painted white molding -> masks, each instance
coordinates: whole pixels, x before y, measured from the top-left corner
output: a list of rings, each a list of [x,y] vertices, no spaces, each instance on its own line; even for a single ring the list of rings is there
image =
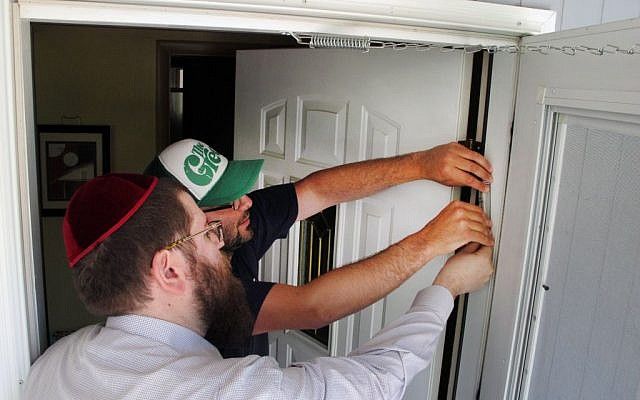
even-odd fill
[[[18,12],[14,12],[14,77],[16,105],[16,127],[18,135],[16,139],[20,194],[21,203],[20,208],[23,228],[22,237],[22,245],[25,268],[25,284],[27,307],[27,317],[30,340],[30,358],[33,363],[47,344],[46,323],[46,317],[44,293],[44,280],[42,266],[40,227],[37,163],[29,161],[36,160],[36,151],[37,147],[35,129],[33,88],[31,84],[32,70],[30,28],[29,22],[15,18]]]
[[[296,162],[324,168],[345,163],[346,152],[347,120],[349,105],[347,100],[337,100],[312,96],[298,96],[297,101],[295,136],[295,158]]]
[[[508,54],[499,54],[494,56],[491,84],[491,93],[487,118],[487,134],[485,146],[485,156],[492,164],[494,168],[493,175],[494,180],[491,186],[490,206],[493,225],[493,231],[496,242],[494,249],[494,262],[499,258],[498,249],[500,241],[505,192],[507,184],[507,170],[509,162],[509,147],[515,103],[515,91],[518,60]],[[490,283],[480,290],[470,294],[466,314],[464,338],[460,356],[460,367],[455,397],[465,399],[475,397],[480,384],[484,359],[484,352],[488,333],[493,287],[494,279]]]
[[[595,110],[603,112],[623,114],[640,115],[640,94],[635,91],[580,90],[575,89],[555,88],[540,88],[538,93],[539,99],[538,103],[542,105],[566,107],[578,109]]]
[[[397,156],[399,153],[399,143],[401,128],[401,124],[377,112],[369,110],[364,106],[362,106],[361,115],[361,144],[360,155],[361,159],[370,159]]]
[[[516,45],[519,36],[549,32],[554,29],[555,15],[553,11],[541,10],[471,1],[389,1],[385,4],[356,0],[346,1],[314,0],[287,2],[272,0],[256,0],[248,2],[180,0],[113,0],[90,2],[59,0],[19,0],[20,17],[35,21],[106,25],[139,26],[186,29],[210,29],[278,33],[289,31],[363,37],[383,40],[414,41],[463,45]]]
[[[609,34],[613,32],[623,31],[636,29],[640,24],[640,18],[632,18],[603,24],[577,28],[548,33],[543,36],[528,36],[522,38],[522,45],[529,45],[546,44],[554,41],[556,45],[560,42],[566,42],[570,41],[583,42],[589,39],[591,46],[596,45],[593,41],[598,39],[598,35],[602,35]],[[633,45],[633,41],[626,43],[609,43],[615,45]],[[604,45],[609,44],[605,42]]]
[[[263,107],[260,111],[260,154],[285,159],[286,108],[287,103],[285,98],[276,101]]]
[[[17,104],[14,72],[13,19],[13,5],[9,2],[1,2],[0,8],[0,139],[3,144],[0,148],[0,170],[2,174],[0,181],[0,252],[0,310],[0,325],[5,328],[6,334],[0,342],[0,359],[3,365],[3,372],[0,376],[0,398],[12,399],[19,398],[29,369],[29,338],[27,326],[27,315],[24,279],[25,264],[23,258],[22,235],[23,229],[21,217],[19,176],[17,155],[18,151],[17,138],[16,104]]]
[[[280,276],[280,267],[282,259],[282,248],[287,248],[287,239],[283,239],[281,240],[276,240],[259,261],[258,278],[260,281],[273,282],[279,282]],[[268,171],[262,170],[259,175],[260,189],[285,183],[284,176]]]
[[[391,238],[391,234],[393,206],[380,201],[371,197],[356,201],[356,223],[357,231],[356,235],[358,244],[357,251],[358,259],[363,259],[383,250],[390,246]],[[385,307],[386,297],[379,300],[359,312],[359,325],[358,346],[363,344],[369,340],[382,329],[384,322],[383,316]]]

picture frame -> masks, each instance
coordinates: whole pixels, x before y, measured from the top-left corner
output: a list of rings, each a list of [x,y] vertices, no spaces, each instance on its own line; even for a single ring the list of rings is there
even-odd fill
[[[110,126],[106,125],[38,125],[38,139],[41,212],[43,216],[63,216],[69,200],[77,188],[85,182],[97,176],[110,172]]]

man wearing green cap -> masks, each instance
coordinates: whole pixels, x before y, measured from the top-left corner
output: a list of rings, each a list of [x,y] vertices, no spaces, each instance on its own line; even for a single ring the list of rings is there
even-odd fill
[[[209,332],[206,338],[216,345],[225,357],[268,353],[266,332],[287,329],[309,329],[318,328],[364,308],[385,296],[400,285],[433,258],[450,253],[470,242],[489,246],[493,244],[490,221],[479,207],[460,202],[452,202],[421,230],[371,257],[326,273],[306,285],[298,286],[258,281],[258,262],[276,239],[285,237],[294,222],[305,219],[333,205],[366,197],[392,186],[418,179],[427,179],[451,186],[469,186],[485,192],[491,180],[491,166],[484,157],[456,143],[447,144],[427,150],[390,158],[372,160],[349,164],[318,171],[295,183],[273,186],[246,194],[253,186],[262,165],[262,160],[229,161],[204,143],[189,138],[170,145],[146,168],[145,174],[176,179],[188,190],[210,220],[222,220],[225,237],[225,249],[233,254],[231,261],[234,273],[243,283],[254,319],[252,339],[239,346],[227,343],[226,339]],[[429,252],[418,251],[416,243],[429,243]]]

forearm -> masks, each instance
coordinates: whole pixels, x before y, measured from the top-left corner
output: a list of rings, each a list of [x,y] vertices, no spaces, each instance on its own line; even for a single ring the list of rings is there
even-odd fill
[[[299,181],[295,185],[298,198],[299,210],[298,220],[303,219],[333,205],[366,197],[392,186],[418,179],[423,178],[419,163],[415,162],[416,152],[395,157],[377,159],[343,165],[315,172]]]
[[[310,303],[315,304],[321,315],[323,324],[337,320],[360,310],[384,297],[398,287],[433,258],[428,249],[418,247],[415,243],[417,238],[412,235],[403,240],[372,256],[334,270],[316,279],[303,287]]]
[[[254,327],[254,334],[282,329],[302,329],[317,328],[358,311],[384,297],[400,285],[435,256],[430,250],[430,246],[425,246],[418,234],[413,234],[375,255],[329,272],[303,286],[276,285],[270,292],[263,304]]]

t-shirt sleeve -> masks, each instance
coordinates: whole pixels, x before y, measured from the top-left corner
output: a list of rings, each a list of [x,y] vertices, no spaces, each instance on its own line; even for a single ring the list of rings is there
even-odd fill
[[[274,284],[269,282],[258,282],[258,263],[276,239],[286,237],[289,230],[296,219],[298,211],[297,198],[293,184],[278,185],[255,191],[249,194],[252,201],[252,206],[250,210],[250,222],[254,235],[252,239],[235,251],[232,260],[233,272],[243,283],[246,293],[247,299],[254,316],[257,316],[268,293]]]
[[[242,283],[245,289],[246,295],[249,305],[254,317],[258,317],[257,316],[264,301],[271,288],[276,284],[272,282],[250,281],[244,281],[243,279]]]
[[[250,213],[251,221],[251,227],[254,233],[254,238],[249,243],[253,248],[256,258],[260,259],[273,243],[277,239],[286,237],[290,228],[296,220],[298,212],[298,204],[294,186],[293,184],[285,184],[272,186],[250,193],[249,196],[253,203]]]

